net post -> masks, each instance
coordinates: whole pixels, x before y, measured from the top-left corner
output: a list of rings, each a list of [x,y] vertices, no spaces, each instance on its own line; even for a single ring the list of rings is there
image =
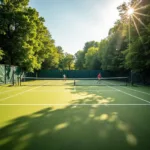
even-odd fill
[[[75,78],[74,80],[74,87],[75,85]]]

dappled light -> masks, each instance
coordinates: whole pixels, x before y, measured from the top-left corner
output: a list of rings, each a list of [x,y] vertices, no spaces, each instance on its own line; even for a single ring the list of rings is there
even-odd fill
[[[23,142],[24,141],[28,140],[33,137],[33,134],[31,133],[27,134],[26,134],[20,137],[19,140]]]
[[[80,91],[76,92],[73,92],[72,99],[74,104],[76,101],[76,99],[78,99],[77,103],[78,101],[79,103],[79,99],[82,99],[86,98],[86,101],[84,99],[84,103],[83,104],[86,102],[86,104],[93,104],[94,107],[96,106],[94,104],[106,104],[114,102],[114,99],[110,97],[107,97],[105,98],[100,95],[100,92],[99,94],[94,92],[93,90],[90,95],[90,91],[88,92],[89,91],[85,92]],[[80,101],[82,104],[82,100]],[[93,99],[93,101],[90,100]]]
[[[54,127],[54,130],[57,131],[65,128],[70,124],[66,123],[62,123],[57,125]]]
[[[49,133],[50,133],[50,129],[45,129],[39,132],[39,136],[43,136]]]
[[[54,105],[36,106],[32,106],[33,111],[31,113],[23,114],[13,119],[8,121],[6,125],[1,127],[0,132],[0,149],[33,150],[33,147],[38,150],[45,149],[53,149],[57,150],[61,149],[64,150],[68,149],[77,150],[80,146],[84,150],[92,150],[94,145],[96,150],[100,149],[111,150],[109,149],[134,150],[147,150],[142,148],[143,143],[147,148],[149,144],[146,140],[141,140],[146,138],[145,134],[145,130],[146,130],[148,135],[150,134],[149,130],[146,129],[150,125],[149,121],[143,128],[143,123],[145,118],[149,118],[149,108],[145,106],[143,111],[140,107],[123,105],[115,105],[119,103],[122,104],[127,104],[131,100],[130,97],[128,102],[127,95],[123,94],[116,90],[119,87],[114,87],[110,88],[106,87],[69,87],[67,86],[62,89],[67,91],[70,94],[69,101],[64,103],[63,99],[54,99]],[[52,101],[52,98],[48,96],[47,103]],[[44,104],[45,97],[41,97]],[[136,101],[132,100],[133,102],[137,102],[137,99],[134,100]],[[19,106],[13,106],[16,108]],[[15,143],[12,146],[11,143]],[[42,91],[45,87],[41,89]],[[120,93],[122,97],[120,98]],[[29,108],[27,106],[23,107]],[[45,96],[45,92],[43,95]],[[61,102],[59,106],[59,102]]]
[[[18,150],[26,150],[24,149],[32,150],[33,146],[38,150],[43,149],[59,149],[66,150],[69,144],[70,149],[76,150],[79,146],[83,149],[90,150],[93,148],[93,142],[97,149],[101,148],[106,150],[115,149],[120,149],[124,150],[129,149],[133,149],[139,147],[140,150],[139,139],[137,138],[141,138],[138,135],[139,129],[134,126],[134,125],[137,120],[135,117],[138,111],[137,111],[132,108],[128,110],[131,118],[128,121],[128,117],[125,107],[112,106],[106,105],[108,104],[113,103],[117,100],[115,98],[107,95],[89,90],[83,93],[82,94],[82,90],[72,91],[72,96],[73,100],[65,106],[61,107],[57,106],[53,107],[46,107],[39,110],[31,114],[19,117],[10,121],[8,125],[5,126],[0,129],[0,149],[10,149],[10,145],[13,149]],[[114,144],[115,142],[120,143],[120,145]],[[142,141],[143,145],[146,142]],[[9,144],[11,143],[15,143],[14,145]],[[74,98],[74,97],[79,96],[78,98]],[[75,142],[77,144],[72,144]],[[107,104],[105,105],[101,105],[102,104]],[[92,105],[85,105],[90,104]]]
[[[28,124],[27,122],[23,122],[25,123],[18,124],[15,129],[14,127],[11,131],[11,132],[15,134],[17,132],[19,132],[25,128]]]
[[[30,117],[35,118],[42,116],[42,113],[38,113],[40,114],[35,114]]]
[[[127,132],[129,129],[128,125],[123,122],[124,121],[120,121],[118,122],[117,123],[117,128],[122,131]]]
[[[137,145],[137,141],[136,137],[132,134],[127,134],[126,137],[126,139],[128,143],[129,144],[133,146],[136,146]]]
[[[96,117],[93,119],[98,121],[99,120],[103,121],[108,119],[108,115],[107,114],[103,114],[101,115]]]

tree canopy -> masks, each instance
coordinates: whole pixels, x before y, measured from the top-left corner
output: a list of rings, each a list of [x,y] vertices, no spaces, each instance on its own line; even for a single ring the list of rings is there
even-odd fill
[[[98,69],[113,71],[133,70],[142,71],[150,69],[150,21],[150,9],[149,0],[140,1],[138,0],[132,0],[126,4],[125,2],[117,8],[120,16],[120,19],[116,21],[113,27],[109,31],[108,36],[100,41],[92,41],[86,42],[82,50],[77,51],[75,55],[70,54],[65,52],[61,46],[56,46],[53,38],[50,32],[44,24],[45,21],[43,17],[41,17],[36,9],[29,7],[29,0],[0,0],[0,63],[20,66],[24,70],[28,71],[32,71],[41,69],[58,69],[63,70],[68,69],[68,70],[76,68],[80,70],[85,69],[89,69],[93,70]],[[129,7],[134,8],[134,13],[129,16],[127,12],[128,12]]]
[[[23,70],[30,71],[39,70],[40,68],[49,69],[57,69],[61,68],[62,70],[61,62],[63,58],[64,52],[55,46],[55,43],[50,33],[44,24],[45,21],[43,17],[40,16],[36,9],[32,8],[28,6],[29,0],[0,0],[0,57],[1,63],[20,66]]]
[[[120,19],[115,22],[114,26],[110,29],[107,37],[99,42],[93,41],[85,43],[83,50],[79,50],[75,55],[76,58],[75,65],[77,69],[99,69],[113,71],[133,70],[140,71],[149,70],[150,68],[150,32],[150,8],[149,1],[147,0],[142,1],[136,0],[131,0],[131,2],[127,3],[124,2],[122,5],[118,6],[118,10],[120,15]],[[134,12],[133,15],[129,16],[127,12],[128,12],[129,7],[134,8]],[[94,47],[97,49],[95,53],[94,51]]]

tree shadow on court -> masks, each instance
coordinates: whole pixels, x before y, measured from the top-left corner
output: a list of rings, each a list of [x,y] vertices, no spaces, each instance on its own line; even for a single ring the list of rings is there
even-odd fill
[[[145,124],[144,120],[150,116],[150,110],[147,114],[148,106],[143,110],[136,108],[126,109],[126,107],[111,106],[107,105],[100,106],[95,104],[99,104],[98,98],[96,96],[88,97],[83,98],[77,98],[71,102],[69,106],[55,108],[51,107],[44,108],[40,110],[29,115],[22,116],[10,121],[8,124],[0,129],[0,149],[3,150],[101,150],[99,149],[106,150],[148,150],[150,147],[149,140],[148,138],[150,134],[149,128],[150,124],[150,120],[146,123],[145,127],[143,124]],[[112,99],[108,99],[104,103],[106,104],[111,103]],[[105,98],[101,97],[101,101]],[[85,105],[90,104],[92,105]]]
[[[40,110],[29,115],[22,116],[10,121],[8,124],[0,129],[0,149],[3,150],[101,150],[99,149],[106,150],[149,150],[150,148],[149,138],[150,134],[149,125],[150,127],[150,113],[149,106],[140,107],[134,106],[130,107],[126,106],[111,106],[106,104],[114,104],[117,100],[112,96],[111,97],[106,89],[107,94],[102,95],[103,92],[96,86],[94,87],[76,87],[78,88],[71,87],[67,87],[64,89],[72,91],[72,102],[70,102],[68,106],[60,107],[55,108],[51,107],[44,108]],[[112,90],[110,95],[113,95],[114,91]]]

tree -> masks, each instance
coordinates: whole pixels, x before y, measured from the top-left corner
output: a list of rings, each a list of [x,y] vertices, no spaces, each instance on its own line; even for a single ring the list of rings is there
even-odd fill
[[[47,58],[46,57],[43,63],[42,61],[42,69],[58,69],[59,63],[59,54],[57,52],[56,48],[54,47],[51,52],[51,54],[50,52]]]
[[[19,0],[21,1],[15,0],[1,0],[0,9],[0,46],[3,50],[5,55],[4,56],[1,62],[13,65],[17,65],[21,67],[25,70],[28,71],[32,71],[40,69],[42,64],[44,60],[50,58],[51,62],[51,66],[57,66],[57,61],[55,58],[57,51],[57,50],[54,45],[54,41],[51,36],[51,35],[47,29],[44,25],[44,18],[40,17],[39,18],[39,13],[34,9],[30,7],[28,7],[28,0]]]
[[[99,57],[101,60],[102,69],[106,70],[115,71],[124,70],[124,61],[125,59],[123,53],[122,53],[127,46],[126,38],[123,34],[123,30],[121,29],[117,29],[116,31],[116,27],[115,27],[111,29],[112,34],[111,32],[106,40],[101,41],[100,46]]]
[[[97,56],[98,52],[98,48],[92,47],[90,47],[85,55],[85,66],[88,70],[89,69],[93,70],[100,69],[99,61],[98,60]]]
[[[97,56],[99,61],[100,61],[100,69],[104,69],[105,70],[106,69],[106,65],[105,65],[107,61],[105,58],[106,54],[107,47],[108,41],[107,39],[103,39],[100,43],[99,45],[98,52]]]
[[[65,52],[65,56],[63,61],[64,69],[65,69],[69,70],[74,69],[74,56],[72,54],[66,53]]]
[[[75,68],[79,70],[85,69],[84,68],[84,52],[81,50],[79,50],[79,52],[78,50],[76,54],[75,52]]]
[[[57,50],[59,57],[59,62],[58,69],[63,70],[64,70],[64,63],[63,63],[65,55],[64,56],[64,51],[60,45],[59,47],[58,45]]]
[[[98,48],[99,46],[99,42],[93,41],[89,41],[91,42],[86,42],[84,47],[83,50],[79,50],[75,55],[75,65],[76,69],[81,69],[79,70],[83,69],[87,69],[87,68],[85,60],[85,56],[89,48],[94,47],[94,48]]]
[[[149,62],[150,54],[150,42],[149,38],[150,32],[150,24],[148,15],[149,17],[150,15],[150,8],[149,1],[147,0],[143,1],[133,0],[129,3],[125,3],[122,5],[118,7],[119,13],[120,11],[121,21],[125,23],[124,24],[128,25],[130,23],[130,36],[131,38],[129,42],[128,41],[128,46],[125,50],[124,52],[125,58],[125,65],[127,69],[142,71],[150,69],[150,60]],[[129,19],[127,21],[126,13],[129,6],[133,7],[137,4],[137,8],[142,8],[144,9],[135,10],[135,14],[134,15],[130,17],[131,19],[129,23]],[[126,22],[124,21],[125,19],[123,18],[126,18]]]

